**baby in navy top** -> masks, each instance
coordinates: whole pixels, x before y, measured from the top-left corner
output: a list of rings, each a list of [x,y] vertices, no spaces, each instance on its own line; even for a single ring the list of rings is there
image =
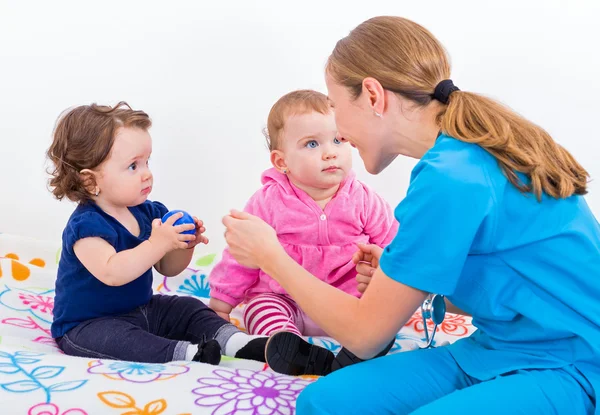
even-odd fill
[[[61,257],[58,270],[52,335],[64,353],[75,356],[159,363],[180,360],[193,360],[218,365],[222,354],[235,357],[264,361],[265,337],[247,335],[223,319],[196,298],[171,295],[152,295],[152,267],[165,276],[176,276],[188,266],[197,243],[208,243],[202,221],[194,218],[195,224],[173,225],[182,213],[174,214],[162,224],[161,217],[169,211],[162,203],[147,200],[154,182],[148,163],[152,150],[152,141],[148,131],[152,122],[145,112],[132,109],[123,101],[114,107],[91,105],[80,106],[66,112],[57,122],[48,156],[54,167],[50,183],[54,196],[60,200],[66,197],[78,204],[63,232]],[[181,233],[195,228],[195,235]]]

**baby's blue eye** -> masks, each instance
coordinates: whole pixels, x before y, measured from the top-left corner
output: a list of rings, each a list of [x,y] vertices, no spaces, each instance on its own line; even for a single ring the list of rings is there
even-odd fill
[[[313,140],[310,140],[312,141],[307,142],[306,147],[310,148],[314,148],[318,147],[318,145],[317,141]]]
[[[137,169],[137,165],[136,163],[132,163],[128,168],[129,170],[134,171]]]
[[[335,138],[334,139],[334,143],[336,144],[340,144],[342,143],[337,137]]]

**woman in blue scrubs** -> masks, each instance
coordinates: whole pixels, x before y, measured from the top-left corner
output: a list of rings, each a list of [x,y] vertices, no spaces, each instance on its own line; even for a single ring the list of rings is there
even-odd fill
[[[452,84],[447,54],[430,32],[413,22],[397,17],[376,17],[361,24],[337,44],[327,63],[326,82],[340,137],[357,148],[369,173],[378,174],[399,154],[420,159],[412,173],[407,195],[394,211],[401,226],[394,241],[381,253],[371,246],[363,247],[359,258],[377,268],[362,299],[354,298],[313,277],[286,254],[272,229],[257,217],[235,211],[224,219],[227,240],[234,258],[249,267],[259,267],[276,280],[317,324],[361,359],[373,357],[388,344],[430,293],[444,294],[454,305],[472,315],[476,332],[445,347],[395,354],[347,367],[315,382],[302,393],[297,404],[298,414],[438,414],[442,413],[529,414],[597,414],[596,397],[600,389],[600,228],[584,198],[589,174],[541,128],[494,101],[477,94],[461,91]]]

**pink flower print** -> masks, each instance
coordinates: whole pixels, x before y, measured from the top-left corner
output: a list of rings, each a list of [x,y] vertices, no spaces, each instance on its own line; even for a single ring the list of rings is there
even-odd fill
[[[54,347],[59,353],[63,353],[58,347],[55,341],[51,336],[50,328],[45,328],[38,324],[32,317],[28,316],[25,318],[9,318],[1,320],[0,319],[0,323],[18,327],[26,329],[42,331],[45,335],[40,336],[31,339],[32,341]]]
[[[54,301],[52,297],[46,296],[36,295],[23,293],[21,292],[18,296],[24,305],[29,306],[32,310],[36,310],[42,313],[49,314],[51,313],[53,309]]]
[[[1,320],[1,323],[27,329],[36,330],[40,330],[49,336],[51,332],[49,328],[45,328],[39,325],[34,319],[29,316],[23,319],[21,318],[9,318]]]
[[[46,290],[42,292],[37,288],[33,291],[17,288],[12,288],[6,285],[3,287],[0,286],[0,290],[4,288],[0,293],[0,304],[10,309],[30,314],[34,317],[48,324],[48,327],[52,322],[52,315],[54,303],[54,289]]]
[[[76,408],[69,409],[63,412],[61,412],[57,406],[53,403],[40,403],[30,408],[27,415],[88,415],[88,413],[82,409]]]
[[[57,349],[56,352],[63,354],[64,353],[58,346],[55,340],[51,337],[44,336],[40,336],[36,338],[31,341],[35,342],[49,346],[53,347]]]

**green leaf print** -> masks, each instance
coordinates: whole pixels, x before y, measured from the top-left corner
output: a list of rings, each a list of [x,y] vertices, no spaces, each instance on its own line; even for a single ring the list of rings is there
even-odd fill
[[[195,264],[198,266],[203,267],[204,267],[208,266],[212,264],[216,256],[216,254],[208,254],[210,255],[206,255],[198,259]]]

